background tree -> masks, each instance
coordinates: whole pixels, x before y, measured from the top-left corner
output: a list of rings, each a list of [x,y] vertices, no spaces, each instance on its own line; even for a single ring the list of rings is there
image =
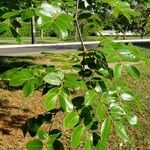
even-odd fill
[[[150,7],[149,5],[150,1],[140,1],[136,3],[135,2],[134,7],[137,8],[135,9],[139,11],[141,15],[139,17],[133,18],[131,26],[133,31],[140,34],[142,39],[146,33],[147,35],[149,32],[146,27],[147,24],[150,16]]]
[[[130,4],[131,8],[136,9],[137,13],[137,16],[135,18],[134,16],[129,19],[130,18],[123,16],[125,15],[119,14],[119,17],[115,17],[111,15],[112,16],[108,18],[110,19],[106,19],[106,23],[107,21],[105,28],[107,29],[111,29],[116,31],[116,37],[118,37],[118,34],[121,33],[123,34],[123,38],[125,38],[125,33],[128,31],[130,31],[141,35],[141,39],[144,35],[144,34],[148,34],[149,32],[146,27],[148,25],[146,25],[148,21],[150,12],[149,9],[149,5],[150,1],[148,0],[144,1],[132,0],[124,0],[124,2],[128,2]],[[139,12],[140,15],[138,15]]]
[[[21,24],[22,21],[29,22],[31,22],[31,43],[34,44],[35,42],[35,20],[34,18],[36,17],[35,13],[34,8],[38,6],[43,2],[42,0],[38,0],[36,1],[32,0],[28,1],[29,0],[18,1],[20,0],[16,1],[12,0],[12,1],[7,0],[5,1],[0,2],[0,16],[2,23],[1,22],[1,27],[5,26],[5,31],[9,31],[10,30],[12,34],[17,40],[19,42],[21,41],[20,36],[16,29],[22,27]],[[7,23],[7,29],[6,26],[6,21]],[[5,16],[4,14],[5,12]],[[3,33],[2,31],[1,33]]]
[[[113,31],[114,29],[116,33],[116,37],[117,39],[120,33],[123,34],[123,39],[127,38],[126,37],[126,32],[130,30],[130,23],[128,19],[122,15],[118,15],[120,16],[117,18],[112,18],[112,22],[111,22],[113,27]]]

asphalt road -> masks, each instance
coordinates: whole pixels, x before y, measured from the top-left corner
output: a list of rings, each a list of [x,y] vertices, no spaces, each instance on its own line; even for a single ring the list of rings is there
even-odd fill
[[[22,55],[39,54],[42,52],[46,52],[65,51],[73,50],[81,48],[81,43],[79,42],[73,42],[69,43],[65,43],[49,44],[36,44],[18,45],[0,45],[0,56]],[[144,40],[138,39],[140,40],[114,40],[114,42],[132,43],[135,45],[148,45],[150,48],[150,39],[142,39]],[[86,47],[90,48],[95,47],[101,46],[99,41],[94,41],[96,42],[85,42]]]

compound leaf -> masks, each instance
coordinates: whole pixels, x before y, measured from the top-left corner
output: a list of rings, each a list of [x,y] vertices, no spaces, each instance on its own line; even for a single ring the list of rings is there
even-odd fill
[[[82,139],[84,135],[84,130],[85,130],[83,126],[80,124],[74,128],[71,136],[71,145],[72,149],[74,149],[78,147],[81,142]]]
[[[26,149],[29,150],[36,150],[34,149],[38,150],[42,150],[43,145],[42,141],[41,141],[37,139],[32,139],[34,140],[29,141],[26,146]]]
[[[79,114],[78,116],[77,112],[73,111],[71,112],[65,116],[64,121],[64,126],[67,130],[67,128],[71,129],[78,123],[79,119]]]

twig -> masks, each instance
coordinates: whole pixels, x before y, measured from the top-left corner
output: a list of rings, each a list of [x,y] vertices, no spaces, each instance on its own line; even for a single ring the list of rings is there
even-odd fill
[[[83,53],[83,62],[85,59],[85,53],[87,49],[86,48],[84,44],[81,31],[79,25],[78,19],[79,7],[79,0],[77,0],[76,7],[76,11],[75,16],[76,26],[79,37],[80,42],[81,42]],[[83,63],[83,68],[81,69],[85,70],[85,66]]]
[[[81,31],[79,27],[78,17],[79,9],[78,10],[79,6],[79,0],[77,0],[76,8],[76,12],[75,17],[76,25],[79,37],[80,41],[81,42],[83,51],[87,50],[86,49],[85,45],[84,44],[82,36]]]

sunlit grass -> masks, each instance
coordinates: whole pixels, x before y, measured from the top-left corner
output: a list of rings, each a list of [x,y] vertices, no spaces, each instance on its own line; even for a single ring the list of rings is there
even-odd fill
[[[64,40],[61,39],[56,37],[44,37],[43,39],[40,37],[36,37],[36,42],[37,44],[42,43],[49,44],[47,43],[52,43],[67,42],[75,42],[75,38],[74,36],[70,36],[68,39]],[[21,37],[21,43],[17,43],[15,39],[16,38],[10,37],[0,37],[0,44],[31,44],[31,37]],[[100,37],[98,36],[87,36],[83,37],[84,41],[100,41]],[[140,39],[140,36],[127,36],[126,39]],[[113,40],[117,39],[115,37],[115,36],[106,36]],[[148,39],[150,38],[150,34],[149,36],[145,36],[144,39]],[[121,40],[123,39],[121,35],[117,40]]]

